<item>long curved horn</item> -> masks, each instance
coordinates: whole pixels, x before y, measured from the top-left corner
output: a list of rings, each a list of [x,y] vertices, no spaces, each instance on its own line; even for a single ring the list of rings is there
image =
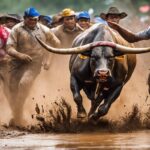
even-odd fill
[[[35,36],[38,41],[44,48],[50,52],[58,54],[76,54],[84,52],[90,50],[92,48],[100,46],[105,46],[112,47],[112,48],[117,50],[118,51],[123,52],[125,54],[137,54],[150,52],[150,47],[144,48],[133,48],[120,45],[113,42],[105,41],[98,41],[84,45],[78,47],[70,48],[55,48],[50,46],[46,44],[36,36]]]
[[[78,47],[70,48],[55,48],[50,46],[46,44],[35,35],[35,37],[37,40],[41,45],[42,46],[47,50],[50,52],[58,54],[77,54],[90,50],[92,48],[100,46],[108,46],[114,48],[116,47],[116,44],[112,42],[104,41],[97,41],[84,45]]]
[[[137,54],[150,52],[150,47],[142,48],[133,48],[124,46],[117,44],[115,45],[116,49],[117,50],[124,53],[125,54]]]
[[[46,44],[36,36],[35,36],[38,41],[41,45],[42,46],[47,50],[50,52],[58,54],[77,54],[88,50],[92,47],[93,43],[87,44],[82,46],[71,48],[55,48],[50,46]]]

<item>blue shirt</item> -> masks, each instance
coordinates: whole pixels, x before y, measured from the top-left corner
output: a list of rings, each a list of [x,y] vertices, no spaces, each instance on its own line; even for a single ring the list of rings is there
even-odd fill
[[[148,28],[140,32],[136,33],[136,37],[137,36],[141,39],[145,40],[150,39],[150,25]]]

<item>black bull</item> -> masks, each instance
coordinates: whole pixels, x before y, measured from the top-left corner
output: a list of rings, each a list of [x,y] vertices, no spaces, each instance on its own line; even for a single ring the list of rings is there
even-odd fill
[[[74,100],[77,106],[77,117],[82,118],[86,117],[86,112],[83,106],[82,101],[82,97],[80,93],[82,89],[91,101],[91,108],[88,115],[90,119],[96,120],[100,117],[106,115],[111,105],[119,96],[124,85],[130,78],[134,70],[136,63],[136,53],[149,52],[150,48],[144,49],[144,48],[137,51],[132,49],[132,51],[128,50],[118,51],[115,47],[108,44],[104,44],[104,46],[98,46],[98,44],[93,44],[94,42],[99,41],[113,41],[112,37],[108,29],[107,31],[104,25],[96,25],[95,26],[82,33],[74,40],[73,45],[74,48],[66,50],[67,49],[59,49],[53,48],[47,45],[37,38],[41,45],[45,47],[48,50],[55,53],[64,54],[73,54],[70,59],[69,67],[71,75],[70,79],[71,79],[70,85],[73,95]],[[82,52],[81,47],[76,49],[75,48],[83,45],[88,45]]]

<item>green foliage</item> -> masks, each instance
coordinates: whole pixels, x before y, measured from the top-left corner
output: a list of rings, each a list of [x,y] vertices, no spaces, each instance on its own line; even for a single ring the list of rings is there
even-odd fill
[[[59,12],[63,9],[68,7],[73,9],[76,11],[89,10],[89,8],[93,8],[94,10],[94,14],[98,14],[101,12],[107,11],[109,7],[118,5],[117,4],[117,2],[120,3],[120,0],[1,0],[0,7],[0,13],[16,13],[23,14],[24,10],[28,7],[32,6],[36,8],[42,14],[55,14]],[[124,0],[126,1],[121,1],[121,6],[126,8],[130,5],[138,9],[138,7],[144,4],[149,4],[149,0]]]
[[[57,0],[51,1],[53,0],[1,0],[0,9],[0,13],[18,13],[22,14],[26,8],[32,6],[39,10],[40,13],[43,14],[54,14],[61,11],[63,9],[68,7],[73,9],[76,11],[87,10],[90,8],[94,8],[95,12],[99,14],[99,11],[108,8],[107,4],[104,3],[109,0],[102,1],[98,0],[62,0],[64,1]]]

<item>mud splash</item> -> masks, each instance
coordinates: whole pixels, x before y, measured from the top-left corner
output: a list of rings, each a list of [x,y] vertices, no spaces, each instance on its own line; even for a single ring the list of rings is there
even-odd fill
[[[53,105],[53,109],[49,110],[48,114],[44,114],[44,110],[43,106],[39,107],[37,103],[35,108],[36,114],[37,115],[32,118],[38,120],[38,124],[30,127],[30,129],[28,129],[29,132],[36,133],[36,132],[41,133],[49,132],[58,133],[76,133],[97,132],[125,132],[141,130],[150,129],[150,108],[149,108],[147,113],[144,114],[144,116],[142,115],[139,108],[138,109],[138,105],[134,105],[131,112],[127,113],[124,117],[121,117],[118,121],[114,121],[109,119],[103,119],[105,118],[99,119],[99,121],[98,122],[94,124],[90,122],[86,119],[82,120],[78,119],[74,119],[72,116],[72,109],[70,105],[68,104],[64,98],[63,98],[58,102],[54,102]]]

